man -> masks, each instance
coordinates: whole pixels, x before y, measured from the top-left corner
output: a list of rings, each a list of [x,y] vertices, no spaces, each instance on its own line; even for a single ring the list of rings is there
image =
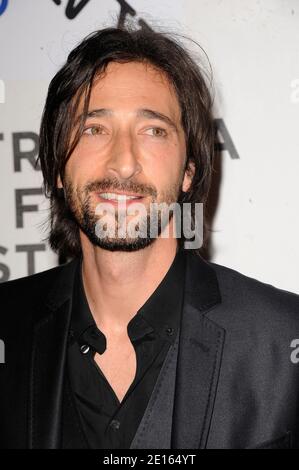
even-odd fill
[[[0,436],[1,448],[60,449],[117,449],[296,448],[298,444],[299,373],[290,346],[299,334],[299,297],[257,281],[227,268],[205,261],[176,230],[186,206],[205,202],[209,191],[214,151],[214,135],[211,98],[201,70],[179,42],[162,33],[108,28],[92,34],[71,52],[66,63],[51,82],[41,124],[39,157],[44,177],[45,191],[51,202],[50,245],[68,261],[60,267],[0,285],[1,303],[0,332],[5,344],[5,364],[1,366]],[[179,215],[169,212],[165,221],[166,208],[177,203],[183,212]],[[196,227],[198,212],[190,214],[192,228]]]

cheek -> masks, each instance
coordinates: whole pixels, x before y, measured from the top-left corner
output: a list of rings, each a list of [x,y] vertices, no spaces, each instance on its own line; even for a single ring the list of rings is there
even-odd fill
[[[157,156],[151,160],[150,169],[152,168],[153,176],[159,177],[165,181],[173,182],[179,179],[182,174],[184,167],[183,168],[184,163],[183,159],[174,153],[175,152],[166,154],[162,154],[159,156]]]
[[[165,140],[161,139],[154,139],[148,136],[143,136],[138,140],[136,148],[144,162],[149,162],[156,166],[165,169],[165,167],[168,171],[174,170],[174,173],[176,168],[180,168],[183,162],[183,155],[185,154],[183,142],[179,141],[173,137]]]
[[[67,177],[76,185],[80,185],[88,180],[94,179],[95,175],[100,175],[101,172],[99,163],[100,159],[96,155],[93,159],[92,155],[82,155],[82,153],[77,150],[71,156],[67,163],[65,172]]]

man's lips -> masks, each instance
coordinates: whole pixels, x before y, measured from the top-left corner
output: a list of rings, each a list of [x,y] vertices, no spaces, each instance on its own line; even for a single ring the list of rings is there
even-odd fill
[[[97,193],[97,195],[99,199],[102,203],[109,203],[117,206],[118,205],[127,205],[138,202],[142,202],[144,200],[144,196],[141,195],[136,193],[126,193],[114,191],[112,192],[105,191],[107,192],[103,192]]]

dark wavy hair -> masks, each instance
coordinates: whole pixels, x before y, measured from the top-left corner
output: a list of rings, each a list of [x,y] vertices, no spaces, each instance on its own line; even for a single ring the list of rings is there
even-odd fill
[[[43,174],[45,194],[50,200],[49,235],[47,239],[52,249],[59,254],[62,259],[72,258],[81,255],[81,246],[78,225],[69,210],[64,198],[64,192],[56,188],[58,175],[64,180],[65,166],[82,134],[88,108],[91,91],[94,79],[104,72],[110,62],[124,63],[134,61],[148,63],[164,72],[175,90],[181,110],[181,123],[185,133],[187,157],[185,170],[190,171],[190,162],[194,163],[195,172],[189,192],[181,192],[178,203],[206,202],[211,182],[215,140],[215,133],[212,112],[213,100],[207,78],[211,77],[186,48],[173,34],[154,31],[149,29],[119,28],[111,27],[96,31],[86,37],[69,55],[66,62],[50,82],[40,128],[40,142],[38,160]],[[74,120],[81,97],[84,101],[83,112],[73,140],[70,134],[74,128]],[[184,242],[184,237],[178,240],[181,247]],[[194,225],[194,211],[192,211],[192,222]]]

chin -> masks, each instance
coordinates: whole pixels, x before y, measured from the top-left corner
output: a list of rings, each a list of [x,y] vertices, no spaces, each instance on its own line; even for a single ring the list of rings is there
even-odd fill
[[[93,243],[93,245],[112,252],[118,251],[121,252],[132,252],[141,250],[153,244],[156,239],[154,238],[149,238],[145,238],[127,239],[116,239],[106,238],[93,240],[89,240]]]

